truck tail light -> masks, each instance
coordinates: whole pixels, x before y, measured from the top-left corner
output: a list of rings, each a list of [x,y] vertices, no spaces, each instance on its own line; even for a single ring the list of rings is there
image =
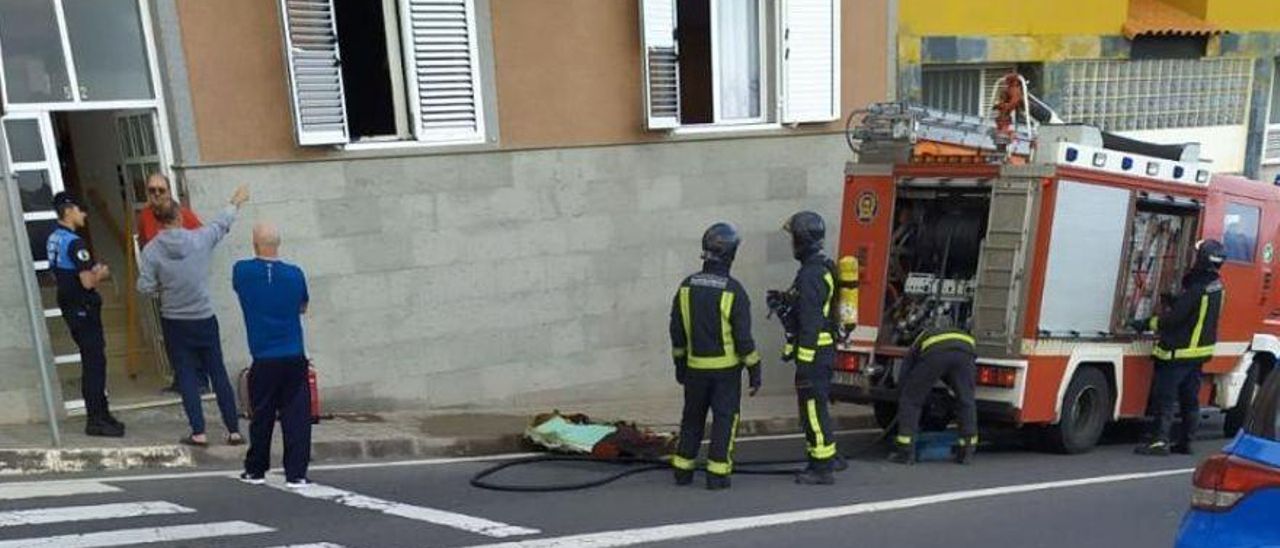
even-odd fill
[[[857,372],[860,368],[862,356],[858,354],[849,352],[842,352],[838,354],[837,365],[837,369],[841,371],[852,372]]]
[[[1227,454],[1216,454],[1199,465],[1193,477],[1192,507],[1199,510],[1218,512],[1228,511],[1247,495],[1260,489],[1280,487],[1280,470]]]
[[[1005,388],[1014,388],[1017,374],[1017,369],[1015,368],[987,365],[977,365],[977,385]]]

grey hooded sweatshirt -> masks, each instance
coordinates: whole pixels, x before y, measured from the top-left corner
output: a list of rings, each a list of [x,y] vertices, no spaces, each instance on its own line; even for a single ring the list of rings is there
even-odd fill
[[[228,205],[217,217],[203,227],[191,230],[179,228],[163,230],[143,248],[137,288],[140,293],[160,298],[162,318],[176,320],[200,320],[212,318],[215,314],[208,287],[211,258],[215,247],[229,231],[237,216],[237,208]]]

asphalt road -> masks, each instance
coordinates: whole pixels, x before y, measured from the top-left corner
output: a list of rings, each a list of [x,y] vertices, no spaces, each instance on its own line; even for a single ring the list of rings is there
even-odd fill
[[[861,454],[831,487],[796,487],[787,477],[738,475],[728,493],[672,485],[666,471],[641,474],[598,489],[566,493],[514,494],[478,490],[468,486],[468,478],[496,461],[447,461],[319,467],[311,475],[318,485],[297,493],[278,485],[246,486],[222,471],[0,483],[0,546],[115,546],[119,545],[271,547],[279,546],[408,547],[513,546],[565,547],[650,545],[693,546],[831,546],[1062,547],[1091,546],[1170,547],[1189,496],[1190,470],[1198,460],[1191,457],[1147,458],[1131,455],[1131,440],[1122,440],[1085,455],[1063,456],[1030,452],[1011,445],[986,446],[973,466],[927,462],[910,468],[886,463],[879,447]],[[506,472],[496,480],[539,483],[588,479],[617,468],[586,467],[576,464],[547,464]],[[792,438],[740,442],[738,462],[799,456],[803,441]],[[869,434],[852,434],[841,438],[845,452],[870,441]],[[1201,458],[1223,443],[1217,439],[1199,443]]]

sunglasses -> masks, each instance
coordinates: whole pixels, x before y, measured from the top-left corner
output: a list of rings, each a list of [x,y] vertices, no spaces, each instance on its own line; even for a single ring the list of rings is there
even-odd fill
[[[168,193],[168,189],[157,187],[146,188],[149,195],[163,195]]]

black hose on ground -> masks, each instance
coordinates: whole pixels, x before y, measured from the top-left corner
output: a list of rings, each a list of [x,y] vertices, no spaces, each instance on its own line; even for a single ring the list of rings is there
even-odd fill
[[[581,490],[603,486],[633,475],[660,470],[671,470],[670,462],[661,459],[628,457],[612,459],[599,459],[583,455],[539,455],[501,463],[482,470],[473,476],[468,483],[474,488],[504,492],[542,493]],[[613,466],[626,466],[625,470],[600,478],[581,482],[535,485],[505,484],[493,482],[486,479],[500,472],[513,468],[551,462],[591,463]],[[779,469],[767,467],[806,464],[807,459],[779,459],[738,461],[734,462],[734,475],[794,475],[804,471],[801,469]],[[896,424],[895,418],[874,441],[840,457],[847,461],[863,455],[885,440]]]

